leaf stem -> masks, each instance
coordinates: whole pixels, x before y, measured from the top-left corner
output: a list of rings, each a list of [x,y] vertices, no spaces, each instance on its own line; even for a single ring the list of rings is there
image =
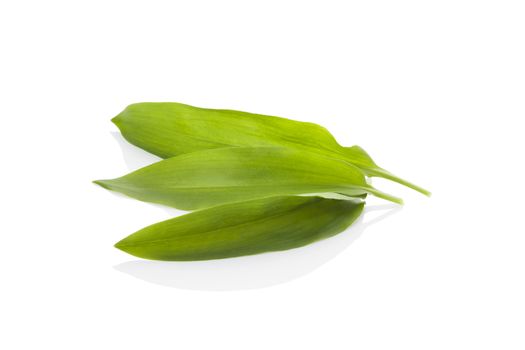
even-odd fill
[[[431,196],[431,192],[423,188],[403,179],[396,176],[384,169],[377,167],[379,168],[367,168],[366,171],[367,175],[371,176],[380,177],[387,179],[405,186],[414,190],[420,193],[429,197]]]
[[[400,198],[386,193],[376,189],[374,187],[368,186],[367,187],[363,187],[363,189],[377,197],[402,205],[404,204],[403,200]]]

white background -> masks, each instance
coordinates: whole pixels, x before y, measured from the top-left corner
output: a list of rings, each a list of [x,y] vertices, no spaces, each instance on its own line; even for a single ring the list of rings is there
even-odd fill
[[[525,349],[525,234],[524,215],[525,19],[524,1],[84,1],[4,1],[0,2],[1,223],[0,348],[7,349]],[[229,108],[316,122],[328,127],[344,145],[360,144],[384,167],[433,191],[430,199],[402,187],[377,180],[377,187],[403,197],[407,203],[402,209],[374,199],[362,218],[353,228],[329,240],[288,252],[201,263],[158,263],[138,260],[112,247],[116,241],[142,227],[173,216],[175,211],[118,196],[91,184],[92,179],[116,177],[156,160],[124,142],[109,120],[130,103],[142,101],[177,101],[204,107]]]

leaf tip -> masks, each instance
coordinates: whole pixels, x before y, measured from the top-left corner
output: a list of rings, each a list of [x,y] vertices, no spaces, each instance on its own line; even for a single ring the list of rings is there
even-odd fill
[[[111,180],[94,180],[93,183],[98,185],[106,189],[111,189],[110,184]]]
[[[136,247],[133,243],[133,242],[129,240],[129,236],[114,244],[114,247],[119,250],[125,253],[135,256],[140,257],[144,257],[140,255],[142,254],[137,254]]]
[[[122,251],[125,251],[125,244],[123,242],[126,240],[124,239],[121,240],[114,244],[114,247]]]
[[[111,119],[111,122],[116,125],[116,126],[120,128],[121,120],[121,116],[120,114],[116,116]]]

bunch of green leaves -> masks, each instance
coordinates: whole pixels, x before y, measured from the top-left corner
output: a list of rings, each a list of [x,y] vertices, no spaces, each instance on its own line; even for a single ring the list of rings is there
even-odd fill
[[[396,176],[377,165],[360,146],[342,147],[327,130],[319,125],[275,117],[230,110],[205,109],[177,103],[138,103],[129,106],[112,120],[129,142],[164,159],[117,179],[94,181],[103,187],[143,201],[158,203],[185,210],[197,211],[144,228],[117,243],[117,248],[139,257],[162,260],[200,260],[232,257],[295,248],[338,233],[350,226],[363,210],[365,197],[369,194],[400,204],[403,200],[378,190],[368,183],[367,177],[382,177],[404,185],[426,195],[431,195],[428,191]],[[347,199],[332,199],[311,195],[320,193],[337,193]]]

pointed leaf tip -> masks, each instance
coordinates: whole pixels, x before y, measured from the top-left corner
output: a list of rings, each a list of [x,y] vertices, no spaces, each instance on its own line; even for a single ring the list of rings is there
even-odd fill
[[[126,252],[125,247],[124,249],[125,244],[123,243],[126,239],[125,238],[121,240],[114,244],[114,247],[122,251]]]
[[[109,190],[111,189],[109,183],[112,181],[110,180],[94,180],[93,183],[98,185],[104,188]]]
[[[116,116],[111,119],[111,122],[117,126],[117,127],[121,127],[120,126],[121,119],[120,114]]]

